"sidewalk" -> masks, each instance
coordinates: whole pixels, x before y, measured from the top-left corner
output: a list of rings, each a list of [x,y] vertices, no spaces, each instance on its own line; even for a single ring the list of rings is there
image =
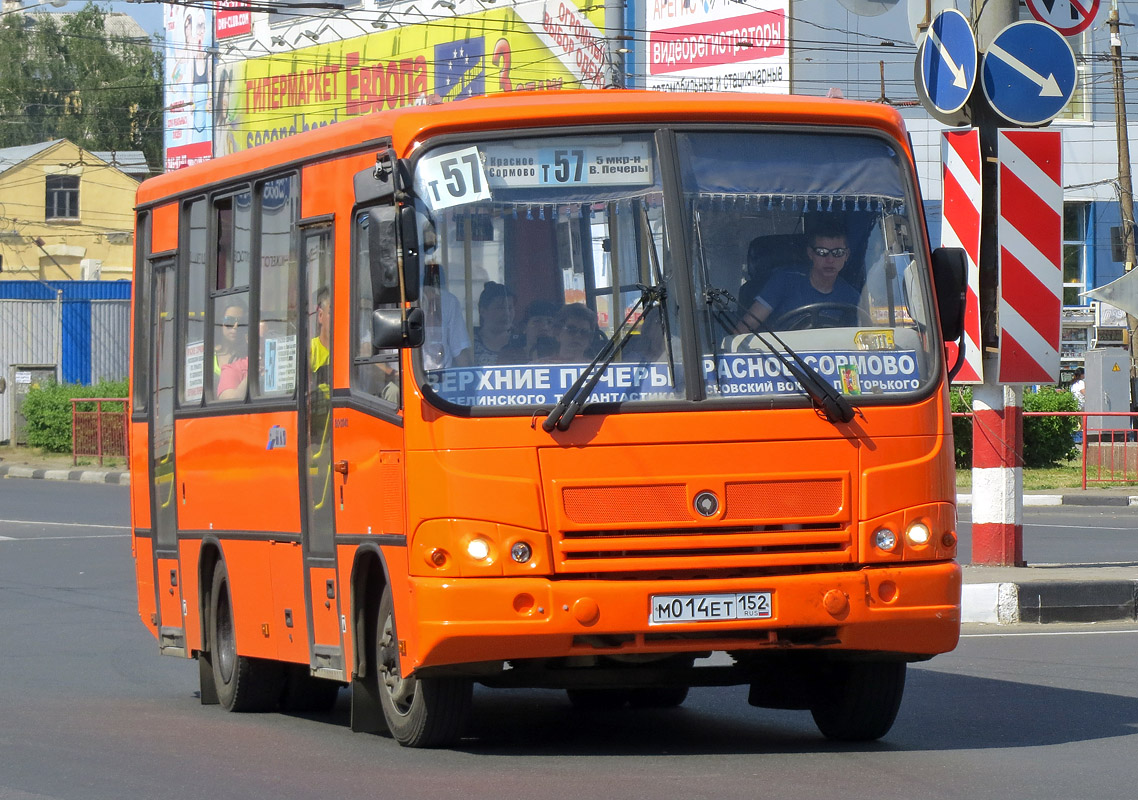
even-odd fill
[[[964,584],[962,599],[962,622],[1004,624],[1061,622],[1138,621],[1138,564],[1072,565],[1041,564],[1018,568],[963,566]],[[73,467],[70,455],[38,454],[23,448],[2,447],[0,451],[0,480],[11,478],[30,478],[128,485],[130,478],[121,458],[110,462],[115,466],[98,467],[95,459],[86,458],[87,464]],[[1033,491],[1024,495],[1024,506],[1084,505],[1089,506],[1138,506],[1138,486],[1120,488],[1072,489]],[[971,494],[958,494],[958,504],[971,506]]]

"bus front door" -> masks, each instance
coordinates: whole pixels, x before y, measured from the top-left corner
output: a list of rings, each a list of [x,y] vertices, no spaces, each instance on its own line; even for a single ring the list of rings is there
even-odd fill
[[[174,260],[164,260],[153,264],[151,380],[151,414],[148,470],[154,543],[154,580],[160,648],[163,653],[185,655],[185,612],[180,577],[177,527],[178,523],[174,436],[176,292],[176,273]]]
[[[343,636],[346,623],[341,612],[336,566],[331,397],[332,375],[332,300],[331,289],[333,241],[330,225],[307,227],[302,233],[302,252],[304,256],[307,310],[305,316],[307,366],[303,386],[303,445],[300,449],[301,489],[304,505],[302,529],[305,569],[305,600],[309,627],[310,667],[317,676],[345,680]]]

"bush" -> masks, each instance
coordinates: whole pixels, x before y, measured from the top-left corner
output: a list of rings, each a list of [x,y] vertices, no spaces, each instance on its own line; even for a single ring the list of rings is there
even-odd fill
[[[1039,467],[1051,466],[1077,455],[1073,435],[1080,425],[1076,416],[1061,417],[1024,417],[1024,466]],[[1071,392],[1044,386],[1038,393],[1025,392],[1023,397],[1024,411],[1077,412],[1077,403]],[[972,463],[972,418],[953,418],[956,468],[969,469]],[[972,409],[972,390],[966,387],[956,387],[951,391],[952,412],[966,412]]]
[[[22,410],[26,420],[26,433],[29,446],[38,447],[48,452],[70,453],[72,449],[72,408],[71,399],[79,397],[126,398],[128,389],[126,381],[102,381],[95,385],[61,384],[53,382],[31,388],[24,401]],[[104,404],[103,411],[122,411],[123,404]],[[79,410],[95,410],[95,404],[79,404]]]

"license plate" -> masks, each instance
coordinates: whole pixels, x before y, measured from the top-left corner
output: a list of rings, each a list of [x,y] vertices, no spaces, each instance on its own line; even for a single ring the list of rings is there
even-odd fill
[[[772,592],[752,592],[746,593],[684,595],[655,595],[651,597],[650,624],[756,619],[766,619],[772,617]]]

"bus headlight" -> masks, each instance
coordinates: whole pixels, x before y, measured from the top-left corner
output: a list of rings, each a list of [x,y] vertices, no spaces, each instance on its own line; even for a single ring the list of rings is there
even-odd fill
[[[915,522],[908,527],[906,531],[906,537],[910,544],[917,546],[922,546],[928,543],[931,538],[931,532],[927,525],[920,522]]]
[[[532,548],[527,542],[516,542],[511,549],[511,557],[513,561],[519,564],[523,564],[528,562],[532,556]]]
[[[897,543],[897,538],[895,533],[889,528],[879,528],[874,535],[874,542],[877,548],[884,551],[889,552],[893,551]]]
[[[467,544],[467,554],[473,561],[484,561],[490,556],[490,544],[483,538],[476,537],[469,540]]]

